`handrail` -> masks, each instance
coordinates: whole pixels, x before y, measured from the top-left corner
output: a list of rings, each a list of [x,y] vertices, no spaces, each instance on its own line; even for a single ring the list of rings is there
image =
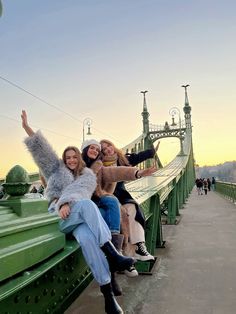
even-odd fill
[[[217,192],[221,194],[225,197],[230,200],[234,203],[236,204],[236,183],[225,182],[221,181],[216,181],[215,187]]]

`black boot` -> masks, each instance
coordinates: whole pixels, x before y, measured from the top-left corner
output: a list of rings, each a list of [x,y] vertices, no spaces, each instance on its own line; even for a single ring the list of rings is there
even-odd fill
[[[124,235],[120,234],[113,233],[112,236],[112,242],[115,247],[120,255],[121,253],[122,255],[122,248],[124,239]],[[111,275],[111,284],[113,292],[115,296],[119,296],[122,295],[122,290],[120,286],[117,281],[115,276],[116,276],[115,272],[112,272]]]
[[[130,257],[126,257],[119,254],[113,244],[109,241],[108,240],[101,248],[102,250],[105,254],[107,258],[111,272],[120,271],[124,271],[122,270],[129,269],[135,262],[135,260],[134,259]]]
[[[105,285],[100,286],[100,289],[103,295],[104,295],[105,303],[105,312],[108,314],[123,314],[123,311],[117,302],[112,291],[112,288],[110,283]]]
[[[122,254],[122,248],[124,239],[124,235],[123,234],[113,233],[112,236],[112,240],[111,240],[113,244],[119,253]]]
[[[111,284],[113,292],[115,296],[119,296],[122,295],[122,290],[115,277],[115,273],[113,271],[111,274]]]

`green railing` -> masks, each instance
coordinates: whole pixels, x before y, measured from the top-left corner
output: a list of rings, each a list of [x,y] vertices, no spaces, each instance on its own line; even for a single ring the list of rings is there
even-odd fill
[[[217,192],[221,194],[228,199],[235,203],[236,203],[236,183],[231,183],[220,181],[216,181],[215,187]]]

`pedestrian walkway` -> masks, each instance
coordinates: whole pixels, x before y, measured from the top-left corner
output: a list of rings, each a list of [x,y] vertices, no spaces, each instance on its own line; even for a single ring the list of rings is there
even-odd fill
[[[125,294],[117,299],[126,314],[236,314],[236,206],[214,192],[210,192],[206,195],[197,195],[195,188],[181,212],[181,219],[179,225],[164,225],[163,229],[166,248],[157,250],[156,255],[160,257],[160,263],[156,266],[152,276],[146,275],[133,278],[128,278],[121,274],[118,278]],[[93,282],[64,314],[104,314],[103,298],[97,285]]]

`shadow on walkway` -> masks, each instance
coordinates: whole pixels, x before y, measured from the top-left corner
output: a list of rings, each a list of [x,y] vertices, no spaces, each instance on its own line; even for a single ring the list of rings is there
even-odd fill
[[[223,198],[215,192],[210,192],[206,195],[198,196],[194,189],[185,207],[180,211],[182,218],[178,225],[163,225],[164,238],[166,242],[166,248],[157,250],[156,255],[162,258],[160,264],[154,271],[152,276],[145,275],[134,278],[128,278],[120,274],[118,278],[125,294],[117,299],[126,314],[132,314],[236,314],[236,299],[235,295],[236,287],[236,206]],[[104,314],[103,298],[96,283],[92,282],[79,298],[72,304],[65,314]]]

